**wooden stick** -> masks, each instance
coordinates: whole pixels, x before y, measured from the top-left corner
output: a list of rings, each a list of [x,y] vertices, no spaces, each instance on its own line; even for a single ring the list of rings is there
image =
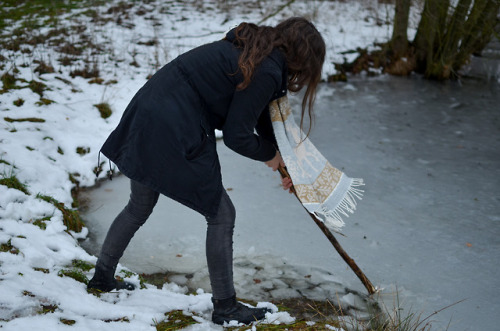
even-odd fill
[[[361,281],[367,290],[370,295],[376,293],[376,289],[355,262],[345,251],[341,246],[332,233],[326,226],[323,222],[319,220],[312,214],[306,210],[309,215],[318,226],[328,239],[343,259],[350,267],[357,276]],[[280,166],[278,170],[283,178],[291,178],[287,171],[284,167]],[[300,201],[293,186],[292,186],[291,190],[297,198]]]

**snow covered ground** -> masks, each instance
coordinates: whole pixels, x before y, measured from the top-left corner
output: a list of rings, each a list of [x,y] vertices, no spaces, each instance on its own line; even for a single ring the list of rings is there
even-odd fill
[[[291,15],[309,15],[324,35],[328,48],[328,58],[323,75],[333,73],[332,61],[342,61],[340,52],[388,39],[393,7],[374,1],[297,1],[271,17],[286,1],[243,1],[236,7],[220,1],[149,2],[124,10],[116,3],[94,8],[98,15],[87,15],[82,8],[80,17],[66,14],[66,20],[61,20],[58,27],[68,24],[69,33],[63,36],[69,45],[88,45],[69,66],[58,60],[64,55],[48,42],[35,45],[23,44],[20,50],[0,49],[2,60],[1,75],[7,73],[15,75],[17,88],[0,94],[0,177],[6,178],[14,176],[26,185],[30,195],[0,184],[0,327],[6,330],[63,330],[145,330],[154,329],[154,321],[163,321],[165,312],[180,309],[193,315],[198,322],[190,330],[221,330],[210,322],[210,294],[199,289],[197,295],[187,294],[182,283],[168,283],[161,290],[151,286],[139,291],[104,294],[99,297],[87,294],[84,284],[64,275],[76,268],[89,279],[94,269],[87,270],[82,262],[95,263],[96,258],[81,248],[78,242],[88,236],[87,228],[78,233],[65,231],[62,213],[50,203],[38,198],[37,194],[53,197],[70,208],[73,201],[71,193],[76,178],[80,186],[93,186],[96,181],[93,171],[97,163],[97,153],[104,140],[120,119],[121,113],[132,96],[161,65],[187,50],[200,44],[222,38],[225,32],[243,20],[271,24]],[[346,241],[346,248],[362,267],[369,266],[365,272],[377,279],[376,284],[392,286],[404,275],[393,278],[368,263],[363,240]],[[73,70],[86,68],[81,59],[89,59],[99,71],[101,81],[70,75]],[[351,159],[339,161],[355,176],[363,176],[369,169],[358,154]],[[368,215],[383,215],[382,204],[367,197],[368,202],[355,217],[367,219]],[[340,288],[354,276],[350,274],[333,277],[325,267],[313,269],[313,275],[322,275]],[[268,315],[269,323],[291,323],[293,317],[268,303],[260,303],[272,307],[275,313]],[[103,119],[94,104],[109,103],[113,112],[110,117]],[[422,156],[414,160],[423,167],[436,167],[441,165]],[[56,72],[42,74],[37,68],[41,62],[51,64]],[[398,172],[388,158],[382,169],[389,174]],[[47,26],[33,32],[32,36],[51,33],[54,29]],[[384,256],[379,262],[385,271],[394,269]],[[345,143],[338,148],[356,148],[351,144],[356,138],[345,138]],[[489,183],[494,200],[498,185],[493,178]],[[368,143],[369,148],[382,148],[388,141]],[[442,234],[437,223],[430,237],[436,239]],[[324,128],[319,120],[317,131],[335,132],[335,127]],[[269,240],[279,236],[279,230],[264,233]],[[392,211],[404,219],[406,214],[403,206]],[[498,224],[498,211],[490,212],[492,224]],[[443,121],[454,121],[448,111],[443,111]],[[425,288],[431,279],[426,277],[417,289]],[[299,275],[308,275],[309,271],[300,268],[294,271]],[[382,222],[377,228],[394,228],[392,224]],[[421,192],[422,201],[428,201],[430,192]],[[378,251],[377,240],[373,238],[371,250]],[[363,252],[351,246],[354,241],[364,248]],[[42,92],[36,88],[41,81],[47,88]],[[330,142],[319,136],[325,150]],[[138,275],[132,275],[130,280],[139,285]],[[258,256],[258,243],[256,238],[254,255]],[[357,86],[349,84],[343,87],[346,91]],[[373,180],[372,188],[384,184]],[[479,247],[478,255],[488,249]],[[361,230],[353,230],[355,239]],[[488,236],[498,233],[497,227]],[[487,254],[494,264],[494,256]],[[432,256],[436,251],[425,251]],[[16,22],[7,30],[16,28]],[[126,263],[118,269],[127,269]],[[493,292],[482,296],[490,298]],[[345,301],[353,299],[346,294]],[[355,282],[346,286],[357,287]],[[405,152],[411,144],[403,146]],[[329,158],[338,155],[333,151]]]

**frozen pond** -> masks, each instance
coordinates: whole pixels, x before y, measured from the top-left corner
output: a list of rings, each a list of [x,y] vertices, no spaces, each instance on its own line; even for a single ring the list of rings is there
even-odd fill
[[[423,318],[435,311],[465,299],[431,318],[435,330],[444,329],[450,323],[448,330],[495,330],[500,309],[500,282],[498,278],[500,249],[500,84],[470,80],[443,83],[427,81],[418,78],[378,77],[369,79],[355,78],[346,83],[321,86],[316,105],[316,120],[311,139],[333,165],[344,170],[349,176],[365,178],[365,196],[356,213],[346,220],[345,237],[336,236],[340,243],[375,285],[381,288],[381,301],[391,310],[397,289],[404,310],[422,314]],[[236,155],[219,142],[224,184],[237,209],[235,236],[235,278],[239,297],[269,298],[302,294],[315,298],[335,300],[337,292],[344,303],[350,300],[347,288],[364,293],[365,289],[295,199],[279,187],[279,176],[260,163]],[[154,213],[136,235],[121,261],[122,265],[141,273],[169,272],[172,280],[182,284],[208,288],[204,253],[205,221],[199,214],[161,197]],[[96,255],[110,223],[127,202],[129,191],[127,178],[118,177],[86,193],[90,198],[88,209],[84,214],[91,236],[81,245]]]

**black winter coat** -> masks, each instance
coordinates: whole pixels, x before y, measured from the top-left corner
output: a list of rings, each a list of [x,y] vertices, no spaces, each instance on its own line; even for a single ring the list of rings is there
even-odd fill
[[[273,158],[276,152],[274,137],[268,109],[269,102],[286,94],[287,74],[285,58],[277,48],[257,68],[249,86],[243,90],[236,90],[236,86],[243,80],[238,68],[238,58],[241,51],[233,45],[234,32],[230,30],[225,39],[201,46],[185,53],[163,67],[137,92],[126,109],[119,124],[104,143],[101,152],[118,166],[123,174],[209,217],[216,216],[222,192],[222,182],[215,141],[214,129],[222,130],[225,144],[239,154],[260,161],[267,161]]]

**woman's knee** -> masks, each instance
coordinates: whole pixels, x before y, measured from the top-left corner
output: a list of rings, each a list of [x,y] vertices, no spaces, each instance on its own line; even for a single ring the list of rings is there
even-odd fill
[[[158,192],[154,191],[148,187],[141,184],[132,180],[131,183],[131,193],[129,201],[125,208],[128,213],[142,225],[151,214],[158,200],[159,194]]]
[[[227,194],[225,190],[223,189],[221,200],[219,205],[218,212],[216,216],[211,218],[207,218],[207,222],[210,224],[216,224],[225,223],[229,225],[234,226],[236,215],[236,211],[234,206],[230,198]]]

